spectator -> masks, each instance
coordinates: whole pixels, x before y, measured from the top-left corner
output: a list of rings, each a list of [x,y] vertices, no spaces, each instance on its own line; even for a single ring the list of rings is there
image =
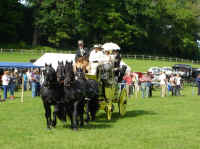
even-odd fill
[[[167,84],[166,83],[167,81],[165,72],[161,72],[161,74],[159,78],[160,82],[161,90],[161,97],[165,97],[166,95],[166,90]]]
[[[31,89],[32,87],[32,96],[33,98],[36,97],[37,85],[37,80],[36,75],[37,71],[35,70],[34,70],[31,76],[31,80],[32,84]]]
[[[28,69],[28,71],[26,73],[28,80],[27,85],[27,89],[30,90],[31,90],[31,77],[32,73],[30,69]]]
[[[3,96],[4,100],[2,101],[6,101],[7,97],[7,93],[9,85],[10,80],[9,73],[8,71],[5,71],[3,77],[2,75],[2,80],[3,92]]]
[[[129,72],[127,72],[125,76],[124,75],[123,79],[126,83],[126,88],[128,96],[130,97],[131,93],[131,89],[132,81],[131,73]]]
[[[134,73],[133,74],[133,80],[135,93],[136,99],[138,96],[140,88],[139,83],[139,78],[138,74]]]
[[[182,79],[179,74],[177,74],[176,79],[176,94],[177,96],[181,96],[180,89],[181,91],[181,79]]]
[[[144,74],[140,79],[141,84],[142,98],[144,98],[147,97],[145,98],[149,97],[151,80],[150,76],[147,75],[149,74]]]
[[[148,80],[147,80],[147,87],[149,87],[147,88],[150,91],[148,92],[148,97],[152,97],[152,89],[153,89],[152,80],[153,78],[152,74],[150,72],[147,73]],[[148,88],[149,88],[149,89]]]
[[[10,77],[9,87],[10,93],[10,99],[13,100],[14,100],[14,95],[16,83],[16,79],[17,79],[14,72],[11,72]]]
[[[37,84],[36,89],[36,96],[40,96],[40,86],[41,88],[40,83],[40,74],[39,70],[37,70],[36,75],[36,86]]]
[[[196,81],[198,89],[198,96],[200,96],[200,75],[199,73],[196,79]]]
[[[20,80],[19,75],[17,71],[15,71],[16,82],[15,83],[15,91],[19,91],[18,90],[20,87]]]
[[[23,78],[22,78],[24,82],[24,86],[23,87],[25,92],[27,89],[28,77],[26,72],[24,73],[23,74]]]
[[[169,80],[169,81],[171,88],[172,96],[175,96],[176,94],[176,83],[174,75],[172,74]]]

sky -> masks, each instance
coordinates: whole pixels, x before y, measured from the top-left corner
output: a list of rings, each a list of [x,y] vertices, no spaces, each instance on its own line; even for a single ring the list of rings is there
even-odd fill
[[[26,2],[26,0],[18,0],[21,2],[19,3],[25,4]]]

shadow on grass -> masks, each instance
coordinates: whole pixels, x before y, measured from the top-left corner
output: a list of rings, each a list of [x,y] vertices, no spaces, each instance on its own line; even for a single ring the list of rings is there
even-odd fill
[[[149,115],[156,115],[156,113],[152,111],[139,110],[135,110],[133,111],[127,111],[126,115],[124,117],[120,116],[118,112],[116,112],[112,113],[112,117],[110,121],[105,118],[107,118],[105,113],[103,113],[98,116],[97,117],[96,122],[99,123],[111,123],[115,122],[119,119],[126,118],[133,118],[138,116]]]
[[[116,112],[112,113],[112,117],[111,120],[107,120],[106,114],[104,113],[99,114],[94,122],[90,122],[87,124],[85,123],[83,127],[79,129],[89,129],[87,130],[94,129],[103,129],[110,128],[114,127],[111,125],[116,122],[120,119],[132,118],[145,115],[155,115],[156,113],[152,111],[136,110],[134,111],[127,111],[126,115],[124,117],[120,116],[118,112]],[[69,122],[68,120],[68,123],[67,128],[70,129],[71,129]],[[58,129],[63,129],[63,127],[59,126]]]
[[[138,116],[149,115],[156,115],[156,113],[152,111],[138,110],[134,110],[136,111],[127,111],[126,116],[125,114],[124,118],[136,117]]]

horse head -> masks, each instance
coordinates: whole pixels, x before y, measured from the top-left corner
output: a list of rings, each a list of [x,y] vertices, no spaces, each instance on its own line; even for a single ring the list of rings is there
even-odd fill
[[[65,69],[63,62],[64,61],[60,62],[58,60],[58,66],[56,71],[57,77],[58,82],[60,82],[64,81],[65,73],[64,69]]]
[[[50,65],[46,64],[45,65],[45,69],[43,71],[44,77],[44,81],[43,85],[47,87],[51,87],[51,86],[55,85],[55,84],[57,81],[56,73],[54,69],[50,63]]]
[[[69,86],[70,86],[75,79],[75,76],[73,70],[73,62],[70,62],[66,61],[64,68],[65,75],[64,76],[64,86],[68,87]]]

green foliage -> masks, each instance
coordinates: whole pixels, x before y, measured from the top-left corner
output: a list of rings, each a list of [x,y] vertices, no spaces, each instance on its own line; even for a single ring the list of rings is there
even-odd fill
[[[26,43],[32,41],[33,31],[33,26],[38,31],[39,43],[57,48],[69,48],[76,47],[77,40],[82,39],[89,45],[96,43],[102,43],[112,41],[118,43],[122,48],[124,52],[155,54],[193,58],[194,55],[199,55],[196,40],[200,38],[200,13],[199,8],[200,4],[199,0],[128,0],[124,1],[116,0],[98,0],[100,1],[89,0],[27,0],[27,7],[23,6],[16,1],[7,0],[9,1],[2,0],[0,3],[0,7],[3,6],[0,10],[0,14],[2,22],[0,28],[0,32],[7,37],[1,39],[15,39],[19,42],[25,40]],[[23,22],[24,19],[29,20],[26,18],[31,18],[31,25]],[[16,6],[17,9],[6,9],[7,4],[9,6]],[[25,29],[26,34],[21,35],[22,29]],[[17,27],[20,23],[21,28]],[[12,36],[15,38],[7,38]]]

